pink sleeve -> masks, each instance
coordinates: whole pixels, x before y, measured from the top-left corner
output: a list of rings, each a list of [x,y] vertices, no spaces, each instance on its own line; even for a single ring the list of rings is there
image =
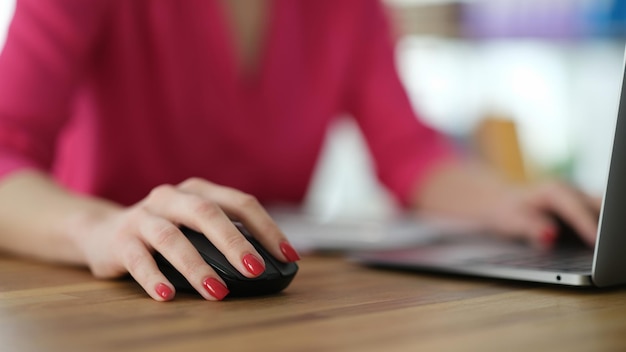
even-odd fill
[[[443,160],[454,157],[456,153],[450,141],[441,134],[420,122],[413,109],[396,71],[394,45],[388,22],[382,5],[377,1],[363,1],[364,14],[360,34],[360,40],[356,47],[354,60],[355,64],[351,81],[348,86],[347,103],[349,112],[354,115],[364,135],[375,162],[376,172],[382,183],[387,186],[404,206],[409,205],[411,195],[418,190],[423,179],[432,167]]]
[[[0,57],[0,178],[17,169],[28,167],[43,169],[50,169],[57,137],[70,115],[71,101],[78,80],[87,62],[86,58],[92,47],[107,0],[59,0],[17,0],[14,16],[8,31],[7,41]]]

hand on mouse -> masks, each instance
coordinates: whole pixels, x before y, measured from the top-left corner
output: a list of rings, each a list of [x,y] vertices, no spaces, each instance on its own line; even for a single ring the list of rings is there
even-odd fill
[[[175,293],[174,287],[158,269],[152,255],[155,250],[161,253],[189,282],[206,300],[222,300],[229,292],[223,281],[201,257],[196,250],[180,231],[179,226],[184,225],[204,234],[225,256],[234,267],[246,277],[256,277],[265,270],[264,260],[233,224],[231,220],[237,220],[245,224],[248,229],[273,256],[284,262],[296,261],[300,258],[276,224],[254,197],[231,188],[220,186],[201,179],[190,179],[176,186],[166,185],[157,187],[144,199],[131,207],[123,208],[98,220],[90,226],[91,232],[82,237],[81,247],[89,267],[95,276],[102,278],[111,278],[130,273],[151,297],[160,301],[172,300]]]

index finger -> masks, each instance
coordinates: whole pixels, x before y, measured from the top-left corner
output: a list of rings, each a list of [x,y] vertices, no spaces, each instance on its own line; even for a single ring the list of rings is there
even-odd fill
[[[260,243],[276,258],[285,262],[292,262],[300,259],[299,255],[296,250],[292,247],[285,235],[257,199],[253,196],[232,188],[218,185],[207,181],[194,179],[181,183],[180,188],[183,190],[199,194],[216,202],[224,211],[230,217],[241,222]]]
[[[247,277],[257,277],[265,270],[264,260],[251,243],[247,241],[241,232],[237,230],[230,219],[224,213],[219,204],[196,193],[182,191],[173,187],[158,187],[147,200],[146,205],[153,213],[174,223],[185,225],[203,234],[227,259],[241,274]]]

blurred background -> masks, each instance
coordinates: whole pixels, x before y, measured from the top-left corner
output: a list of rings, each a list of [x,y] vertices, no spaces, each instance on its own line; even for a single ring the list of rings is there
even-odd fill
[[[461,146],[473,149],[513,179],[524,181],[555,175],[564,177],[591,193],[600,194],[604,188],[622,75],[626,29],[626,0],[385,0],[398,40],[398,68],[416,110],[425,121],[455,139]],[[349,119],[340,119],[332,129],[305,205],[307,210],[326,217],[343,216],[386,216],[394,213],[398,207],[373,176],[372,165],[358,130]],[[4,41],[15,0],[0,0],[0,47]]]
[[[465,148],[471,148],[515,180],[528,181],[554,176],[564,177],[590,193],[601,195],[605,185],[623,69],[626,29],[626,0],[385,0],[398,37],[398,67],[415,108],[425,121],[456,139]],[[371,174],[371,162],[363,152],[363,142],[353,124],[343,120],[336,126],[308,202],[309,208],[328,216],[339,214],[390,214],[395,204],[374,181],[363,176]]]

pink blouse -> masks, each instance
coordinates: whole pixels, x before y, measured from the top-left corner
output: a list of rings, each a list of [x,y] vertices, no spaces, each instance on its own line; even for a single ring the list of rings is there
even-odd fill
[[[268,32],[263,43],[257,74],[244,77],[238,70],[230,28],[219,2],[203,0],[17,0],[16,10],[0,60],[0,176],[19,169],[34,168],[48,171],[62,184],[77,192],[101,196],[127,205],[139,201],[155,186],[165,183],[175,184],[194,175],[256,195],[263,202],[299,202],[304,198],[329,124],[338,114],[347,113],[355,117],[371,150],[379,179],[404,203],[430,166],[453,151],[446,139],[417,120],[395,70],[393,44],[383,6],[376,0],[272,0]]]

